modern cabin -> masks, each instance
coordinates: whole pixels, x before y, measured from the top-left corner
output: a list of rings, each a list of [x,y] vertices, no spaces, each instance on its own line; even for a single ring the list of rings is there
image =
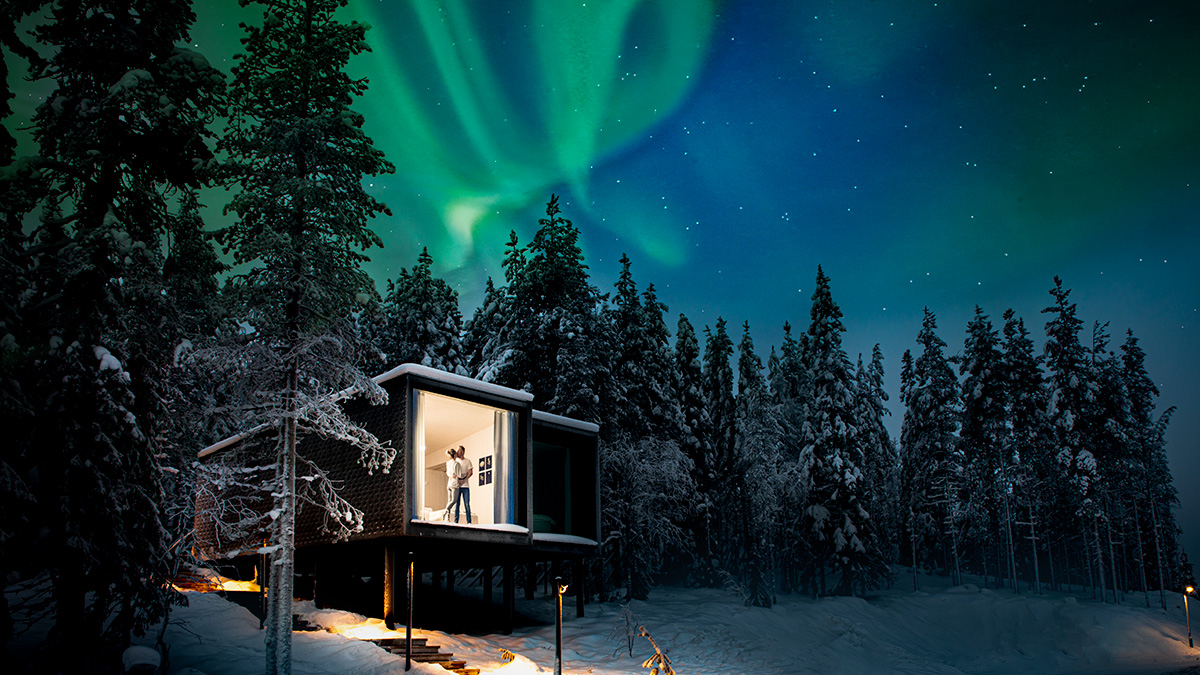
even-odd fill
[[[484,585],[484,602],[490,606],[494,571],[499,567],[504,592],[499,625],[511,631],[516,567],[531,570],[534,563],[548,563],[576,580],[577,613],[583,615],[582,560],[597,553],[600,528],[598,425],[535,411],[531,394],[409,363],[374,378],[388,392],[388,402],[379,406],[351,396],[343,405],[350,419],[399,451],[389,473],[369,473],[357,463],[359,451],[343,441],[312,436],[299,440],[297,453],[327,472],[345,500],[363,512],[363,528],[340,542],[322,526],[325,514],[313,507],[298,507],[296,527],[297,593],[311,594],[319,605],[348,609],[392,620],[404,603],[404,580],[410,561],[415,569],[431,574],[431,583],[438,588],[443,571],[451,584],[454,571],[475,570]],[[462,506],[456,524],[447,483],[448,450],[461,446],[474,468],[470,486],[470,523]],[[208,462],[255,434],[251,432],[213,445],[198,454]],[[214,558],[229,548],[202,542],[201,547]],[[526,595],[530,595],[537,578],[525,572]],[[212,531],[198,522],[198,532]]]

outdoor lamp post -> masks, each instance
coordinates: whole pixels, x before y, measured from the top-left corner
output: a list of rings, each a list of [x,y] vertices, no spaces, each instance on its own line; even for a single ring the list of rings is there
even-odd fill
[[[562,577],[555,577],[556,599],[556,644],[555,675],[561,675],[562,671],[562,597],[567,590],[568,586],[562,583]]]
[[[1191,586],[1187,586],[1184,593],[1185,611],[1185,617],[1187,622],[1188,632],[1189,647],[1194,649],[1194,645],[1190,623],[1190,613],[1188,603],[1188,597],[1195,589]]]

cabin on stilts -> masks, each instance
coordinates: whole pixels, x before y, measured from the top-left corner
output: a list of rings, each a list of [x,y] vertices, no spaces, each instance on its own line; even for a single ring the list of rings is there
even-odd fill
[[[338,541],[324,526],[325,510],[303,503],[296,512],[296,596],[313,599],[318,606],[348,610],[385,619],[391,625],[407,622],[407,575],[414,574],[413,624],[456,625],[455,618],[469,618],[474,629],[511,633],[517,587],[531,600],[539,586],[549,590],[556,576],[564,577],[576,602],[578,616],[583,616],[586,597],[584,561],[598,553],[601,515],[597,425],[534,410],[531,394],[414,364],[404,364],[374,378],[388,393],[387,404],[374,405],[353,395],[341,403],[351,420],[398,450],[388,473],[370,473],[358,464],[359,451],[345,441],[311,435],[300,439],[296,453],[326,474],[343,499],[363,512],[361,529]],[[253,544],[219,540],[211,502],[222,496],[207,490],[197,501],[198,548],[214,562],[234,556],[242,566],[263,564]],[[463,503],[456,523],[447,474],[448,450],[461,446],[475,471],[470,479],[470,523]],[[222,462],[222,456],[259,439],[265,447],[279,429],[265,426],[215,444],[198,453],[202,462]],[[499,602],[492,596],[495,585],[502,587]]]

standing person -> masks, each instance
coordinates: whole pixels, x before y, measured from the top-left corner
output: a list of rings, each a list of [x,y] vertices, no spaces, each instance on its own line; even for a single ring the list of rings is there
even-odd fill
[[[448,521],[451,507],[457,498],[458,476],[460,466],[456,450],[452,448],[448,450],[449,459],[446,464],[446,471],[448,479],[447,486],[447,499],[442,519]]]
[[[465,457],[465,450],[463,446],[459,446],[457,454],[457,470],[458,484],[455,500],[455,509],[454,522],[459,523],[460,507],[460,502],[465,502],[466,520],[467,524],[471,524],[470,491],[470,480],[474,472],[473,462]]]

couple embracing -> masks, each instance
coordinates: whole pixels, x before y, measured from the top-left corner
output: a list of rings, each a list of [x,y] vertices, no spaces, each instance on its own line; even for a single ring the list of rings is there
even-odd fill
[[[454,522],[459,523],[460,505],[465,502],[466,518],[467,525],[471,523],[470,493],[469,488],[471,478],[474,472],[473,462],[465,457],[465,450],[463,446],[459,446],[457,450],[453,449],[448,450],[449,459],[446,465],[448,480],[449,501],[446,510],[447,517],[452,503],[454,510]]]

